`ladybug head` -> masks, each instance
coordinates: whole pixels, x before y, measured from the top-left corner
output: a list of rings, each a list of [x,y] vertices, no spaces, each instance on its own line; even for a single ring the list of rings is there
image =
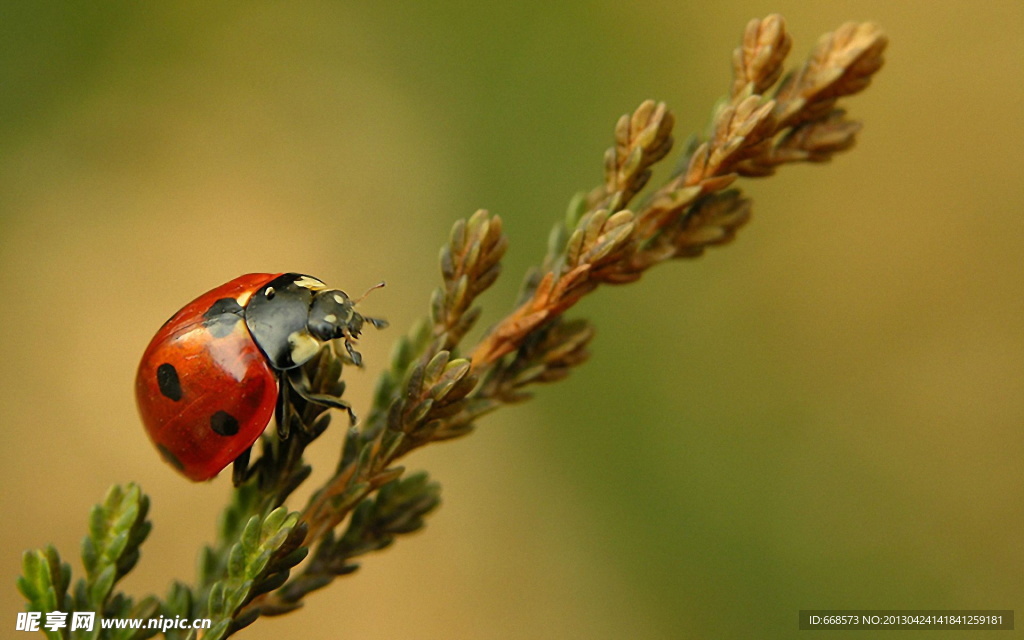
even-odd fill
[[[325,341],[343,338],[345,349],[354,364],[361,366],[361,355],[353,348],[353,341],[358,338],[365,322],[377,328],[387,327],[387,322],[381,319],[363,316],[355,310],[355,306],[362,300],[365,295],[354,302],[341,290],[324,290],[316,293],[309,310],[307,326],[309,333],[318,340]]]
[[[312,335],[322,341],[327,341],[344,337],[353,338],[358,337],[361,331],[364,319],[360,314],[356,312],[352,300],[341,290],[324,290],[316,293],[309,310],[307,326]]]
[[[315,294],[308,316],[308,329],[312,335],[323,341],[341,338],[353,339],[359,336],[364,324],[367,323],[379,329],[389,326],[386,320],[361,315],[355,308],[371,291],[385,285],[381,282],[371,288],[358,299],[354,301],[349,298],[345,292],[338,290],[324,290]]]

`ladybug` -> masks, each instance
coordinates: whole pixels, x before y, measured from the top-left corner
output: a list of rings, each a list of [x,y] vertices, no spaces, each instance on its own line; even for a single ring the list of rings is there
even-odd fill
[[[236,482],[243,478],[251,447],[276,415],[279,437],[287,438],[289,395],[292,391],[311,403],[345,409],[354,424],[355,418],[348,404],[337,397],[312,393],[299,367],[314,357],[328,341],[343,338],[352,363],[361,366],[361,357],[352,345],[366,322],[378,328],[387,326],[384,320],[365,317],[355,311],[355,303],[343,291],[331,289],[317,278],[297,273],[243,275],[202,295],[178,311],[159,329],[141,358],[135,384],[137,404],[146,432],[165,460],[192,481],[209,480],[234,461]]]

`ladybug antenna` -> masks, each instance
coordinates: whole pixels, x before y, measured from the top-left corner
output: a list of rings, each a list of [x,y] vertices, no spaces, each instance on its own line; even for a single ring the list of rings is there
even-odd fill
[[[372,286],[361,296],[353,302],[353,305],[358,305],[373,291],[380,288],[383,288],[387,284],[383,281],[382,281]]]
[[[384,328],[388,326],[388,321],[378,318],[362,316],[356,312],[362,320],[378,329]],[[353,302],[353,307],[356,306],[364,300],[369,294],[375,290],[385,286],[385,282],[382,281],[377,284],[372,286],[361,296]]]

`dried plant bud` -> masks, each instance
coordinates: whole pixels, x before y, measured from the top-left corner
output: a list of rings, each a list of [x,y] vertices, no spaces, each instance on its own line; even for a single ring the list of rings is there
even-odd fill
[[[477,383],[471,372],[470,361],[463,359],[451,359],[448,351],[441,351],[425,364],[418,365],[411,370],[406,382],[403,396],[392,403],[388,418],[388,431],[405,434],[406,438],[395,452],[396,456],[418,446],[435,437],[435,432],[445,426],[444,419],[458,413],[463,407],[465,398]],[[469,432],[461,429],[460,433]]]
[[[581,364],[590,357],[587,348],[595,333],[593,328],[588,321],[581,319],[557,323],[544,335],[542,339],[527,352],[527,361],[535,362],[527,376],[523,371],[515,378],[518,387],[534,382],[550,382],[564,378],[572,368]]]
[[[771,101],[763,102],[759,96],[752,95],[737,104],[725,104],[715,116],[713,136],[704,154],[694,156],[696,163],[692,160],[685,179],[687,185],[695,185],[709,178],[729,173],[733,164],[763,152],[766,148],[775,130],[775,125],[772,114],[775,104]]]
[[[488,411],[503,403],[515,403],[529,399],[533,395],[525,389],[532,384],[552,382],[565,378],[573,368],[585,362],[589,355],[587,348],[594,335],[593,327],[586,320],[580,319],[569,321],[559,319],[544,326],[532,334],[531,338],[517,349],[515,357],[496,365],[489,373],[487,378],[473,395],[477,402],[473,407],[478,414]]]
[[[828,162],[835,153],[847,150],[855,144],[855,138],[862,126],[859,122],[847,119],[843,109],[837,109],[823,118],[805,123],[790,130],[776,141],[768,152],[738,164],[735,170],[741,175],[748,177],[761,177],[771,175],[779,165],[797,162]]]
[[[860,122],[848,120],[844,111],[838,108],[822,120],[811,122],[796,128],[782,138],[774,151],[785,162],[799,161],[822,162],[830,160],[833,154],[851,148],[855,142],[855,136],[862,126]]]
[[[887,39],[878,26],[872,23],[851,23],[845,24],[832,34],[825,37],[814,54],[814,62],[820,68],[841,70],[841,73],[829,74],[835,76],[835,80],[825,83],[819,94],[819,98],[833,98],[855,94],[867,87],[873,74],[880,69],[884,61],[882,54],[887,44]]]
[[[809,59],[800,71],[788,78],[780,88],[776,96],[776,117],[782,125],[788,126],[818,118],[832,111],[836,100],[841,97],[855,94],[868,86],[874,73],[880,69],[884,62],[883,53],[888,41],[885,35],[878,26],[872,23],[851,23],[845,24],[834,32],[822,36]]]
[[[584,265],[592,269],[617,259],[617,254],[627,243],[634,228],[633,221],[634,216],[632,212],[623,209],[611,215],[607,210],[598,210],[583,217],[568,241],[566,252],[564,270],[570,271]]]
[[[602,281],[622,281],[617,275],[621,265],[626,265],[635,229],[634,214],[626,209],[613,213],[603,209],[583,215],[567,240],[561,260],[539,280],[530,297],[511,314],[493,328],[472,354],[473,367],[479,369],[516,350],[529,335],[551,318],[559,315],[595,288]]]
[[[622,115],[615,128],[615,146],[608,149],[605,155],[605,195],[610,198],[618,195],[614,207],[610,201],[605,206],[613,211],[625,207],[635,194],[645,186],[650,177],[650,166],[663,158],[670,151],[673,141],[671,134],[675,119],[664,103],[646,100],[630,115]]]
[[[673,257],[696,257],[701,255],[706,247],[728,243],[734,238],[736,231],[750,219],[751,203],[749,199],[742,197],[738,188],[705,196],[695,205],[681,221],[677,229],[668,232],[675,250]]]
[[[764,94],[781,76],[783,63],[791,48],[792,41],[786,30],[784,18],[777,14],[771,14],[765,18],[751,20],[746,27],[742,43],[733,53],[734,80],[731,94],[734,99],[743,95],[745,91],[755,94]]]
[[[620,210],[603,222],[600,229],[596,231],[592,240],[588,245],[581,258],[583,262],[590,265],[592,270],[597,273],[603,265],[619,261],[621,252],[626,249],[631,238],[634,228],[633,220],[634,216],[632,212],[627,210]]]
[[[507,248],[507,238],[504,234],[500,217],[480,209],[468,220],[460,220],[453,226],[448,243],[441,249],[440,260],[443,285],[434,291],[431,301],[431,318],[434,325],[434,336],[442,339],[440,350],[451,350],[471,328],[479,316],[479,309],[471,307],[476,298],[494,283],[500,273],[502,258]]]
[[[685,209],[691,205],[702,192],[702,186],[680,187],[676,180],[653,193],[647,205],[639,212],[637,226],[637,235],[648,240],[653,239],[657,232],[672,221],[680,216]]]

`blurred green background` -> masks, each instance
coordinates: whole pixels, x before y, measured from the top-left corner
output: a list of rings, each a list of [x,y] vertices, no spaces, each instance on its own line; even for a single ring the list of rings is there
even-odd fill
[[[599,329],[593,360],[562,384],[541,389],[536,400],[488,418],[471,438],[422,450],[406,462],[443,482],[445,501],[424,532],[402,541],[286,618],[260,620],[240,638],[791,638],[802,608],[1014,608],[1024,613],[1024,366],[1024,192],[1019,174],[1024,158],[1024,5],[1016,0],[988,2],[559,2],[555,3],[3,3],[0,7],[0,384],[6,444],[0,452],[3,514],[0,626],[11,630],[22,602],[13,585],[23,550],[50,542],[75,557],[89,509],[111,484],[137,480],[152,496],[155,529],[125,590],[163,593],[171,577],[192,580],[197,547],[210,539],[230,481],[191,486],[158,460],[138,423],[131,392],[136,360],[160,323],[191,297],[245,272],[302,270],[355,293],[384,278],[365,310],[391,319],[393,329],[363,338],[367,371],[350,374],[350,400],[364,408],[391,341],[424,311],[437,278],[436,254],[453,220],[483,207],[503,215],[511,242],[504,278],[485,299],[488,323],[509,307],[524,268],[540,260],[547,231],[574,192],[596,185],[615,119],[648,97],[669,101],[677,116],[677,140],[705,127],[713,103],[730,84],[729,57],[748,19],[781,11],[795,39],[793,60],[806,55],[819,35],[850,19],[879,21],[891,38],[886,65],[870,89],[846,104],[865,124],[858,147],[830,165],[788,168],[775,178],[743,184],[755,201],[755,218],[733,245],[696,260],[660,267],[634,286],[602,290],[579,308]],[[329,432],[312,456],[324,473],[341,440]]]

